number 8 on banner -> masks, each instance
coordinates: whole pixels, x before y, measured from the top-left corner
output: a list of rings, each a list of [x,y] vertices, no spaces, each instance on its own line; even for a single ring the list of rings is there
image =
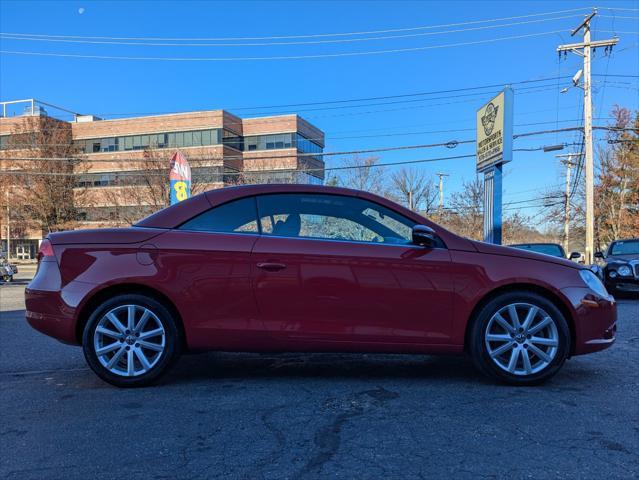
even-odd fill
[[[170,203],[173,204],[187,199],[190,195],[190,181],[178,180],[170,180]]]
[[[191,175],[190,167],[184,155],[178,150],[171,158],[171,165],[169,177],[170,189],[170,204],[173,205],[190,197]]]

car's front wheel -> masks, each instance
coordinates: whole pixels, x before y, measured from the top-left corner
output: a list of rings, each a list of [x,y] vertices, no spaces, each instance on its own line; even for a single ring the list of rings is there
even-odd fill
[[[180,353],[179,331],[175,320],[167,308],[155,299],[142,295],[134,294],[118,295],[104,302],[96,308],[87,321],[83,335],[83,350],[88,364],[97,375],[107,382],[119,387],[135,387],[148,385],[156,380],[168,370]]]
[[[472,325],[469,340],[469,349],[474,362],[480,371],[493,378],[515,385],[531,385],[541,383],[557,373],[564,363],[570,351],[570,333],[566,320],[561,312],[551,301],[537,294],[522,291],[503,294],[490,301],[480,309]]]

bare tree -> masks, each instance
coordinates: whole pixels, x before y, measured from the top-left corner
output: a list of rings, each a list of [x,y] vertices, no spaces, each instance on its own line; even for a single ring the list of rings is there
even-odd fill
[[[143,156],[136,164],[137,170],[123,174],[117,174],[114,186],[97,189],[93,189],[91,200],[84,205],[88,208],[109,207],[109,216],[100,220],[122,224],[131,224],[152,213],[168,206],[170,202],[170,189],[169,185],[170,159],[176,150],[170,149],[157,149],[151,148],[144,151]],[[191,184],[191,195],[195,195],[204,191],[213,184],[223,182],[221,166],[209,166],[210,162],[205,158],[189,158],[191,168],[200,167],[198,173],[192,175]]]
[[[480,241],[483,237],[483,208],[484,184],[481,178],[478,177],[471,181],[464,181],[462,185],[462,190],[451,195],[449,203],[450,208],[437,217],[437,221],[457,234]]]
[[[379,157],[360,157],[356,155],[344,160],[343,165],[346,169],[340,171],[340,176],[328,179],[327,183],[370,192],[380,195],[384,195],[387,190],[386,173],[384,167],[379,166]]]
[[[438,191],[433,180],[426,175],[425,172],[414,169],[403,168],[391,175],[392,190],[391,194],[395,199],[404,204],[410,209],[421,212],[427,215],[434,213],[437,205]]]
[[[16,173],[7,176],[11,191],[12,217],[30,219],[25,223],[34,223],[47,232],[74,228],[80,218],[76,206],[77,199],[82,197],[85,190],[76,186],[76,174],[83,171],[86,167],[84,159],[73,144],[70,127],[66,128],[64,123],[49,117],[25,117],[24,121],[17,124],[7,144],[7,148],[3,153],[5,168]]]

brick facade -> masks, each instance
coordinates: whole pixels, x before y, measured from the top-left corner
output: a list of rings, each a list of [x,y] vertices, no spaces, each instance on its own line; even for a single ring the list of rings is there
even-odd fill
[[[65,121],[46,116],[28,115],[0,118],[0,169],[16,169],[16,163],[10,164],[6,158],[14,159],[27,156],[40,157],[46,155],[43,150],[15,148],[15,132],[24,131],[26,123],[36,130],[42,124],[65,132],[81,160],[75,172],[78,183],[75,194],[76,205],[86,217],[79,227],[104,226],[127,223],[134,218],[121,215],[124,210],[141,218],[153,210],[161,207],[160,201],[145,194],[149,176],[162,190],[164,181],[168,192],[168,176],[164,179],[171,155],[179,149],[189,161],[193,174],[193,193],[240,183],[305,181],[322,182],[324,163],[321,156],[299,156],[301,149],[297,142],[314,142],[313,152],[321,152],[325,141],[323,132],[295,114],[250,118],[243,119],[223,110],[212,110],[104,120],[88,116],[76,116],[74,121]],[[37,228],[29,232],[30,237],[42,238]],[[255,144],[245,150],[245,139],[252,139]],[[2,189],[22,187],[14,184],[10,186],[0,182]],[[0,238],[6,238],[4,227]]]

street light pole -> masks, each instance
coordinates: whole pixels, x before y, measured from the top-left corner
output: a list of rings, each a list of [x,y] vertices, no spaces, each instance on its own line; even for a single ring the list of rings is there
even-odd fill
[[[565,201],[564,224],[564,251],[567,252],[569,251],[569,233],[570,211],[570,180],[572,164],[568,160],[566,163],[566,182]]]
[[[565,154],[560,154],[555,156],[560,159],[566,167],[565,203],[564,220],[564,228],[563,245],[565,252],[569,251],[570,201],[571,193],[570,189],[571,171],[573,167],[579,165],[579,157],[583,156],[583,153],[569,153]],[[573,163],[573,158],[577,158],[577,164]]]
[[[436,173],[439,177],[439,208],[440,214],[443,209],[443,202],[444,204],[443,197],[443,177],[446,177],[450,175],[443,173]]]
[[[6,206],[6,224],[7,236],[7,261],[11,260],[10,259],[11,252],[10,237],[11,233],[10,226],[10,217],[9,198],[9,194],[8,189],[6,192],[5,190]]]

